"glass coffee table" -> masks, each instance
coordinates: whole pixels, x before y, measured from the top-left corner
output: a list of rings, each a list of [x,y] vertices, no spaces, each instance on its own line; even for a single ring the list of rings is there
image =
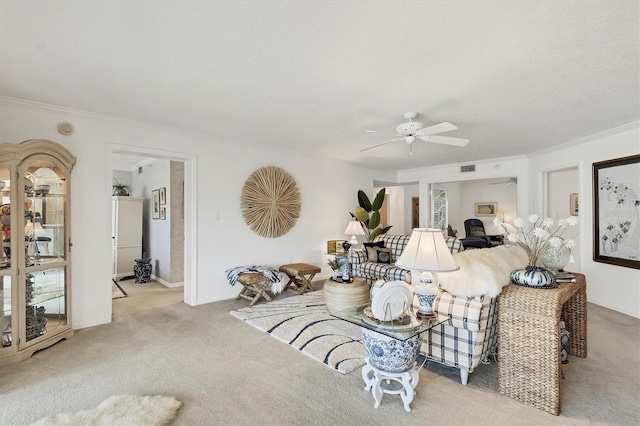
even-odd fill
[[[406,411],[411,412],[410,404],[415,396],[415,389],[419,380],[418,369],[415,360],[420,349],[421,341],[420,334],[450,319],[447,315],[437,315],[425,318],[417,318],[414,313],[418,309],[413,307],[403,319],[394,321],[380,321],[364,313],[370,304],[353,307],[331,313],[332,316],[362,327],[364,345],[368,355],[365,359],[366,364],[362,370],[362,376],[365,383],[364,390],[372,392],[375,402],[374,407],[378,409],[383,394],[400,394]]]

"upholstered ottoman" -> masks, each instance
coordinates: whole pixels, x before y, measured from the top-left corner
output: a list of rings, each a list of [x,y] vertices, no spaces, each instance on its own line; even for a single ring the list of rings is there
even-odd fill
[[[314,265],[303,263],[295,263],[293,264],[288,264],[280,266],[279,271],[285,273],[289,278],[287,284],[283,287],[283,291],[288,290],[296,291],[299,295],[304,293],[306,291],[314,291],[311,281],[315,275],[321,271],[321,268]]]
[[[270,283],[269,279],[260,273],[245,273],[238,276],[237,282],[241,283],[243,287],[236,299],[244,298],[251,301],[249,306],[253,306],[262,296],[268,301],[272,300],[271,296],[266,291],[266,290]]]

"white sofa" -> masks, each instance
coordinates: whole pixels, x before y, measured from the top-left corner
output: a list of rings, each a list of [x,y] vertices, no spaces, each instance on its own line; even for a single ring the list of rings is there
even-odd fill
[[[425,332],[421,349],[427,359],[460,369],[461,384],[466,385],[470,373],[483,361],[487,360],[495,350],[497,341],[497,317],[499,306],[499,295],[503,287],[510,284],[510,271],[526,266],[528,262],[527,256],[521,248],[517,247],[498,246],[499,247],[465,251],[452,255],[460,267],[459,271],[438,275],[440,291],[433,304],[435,312],[451,316],[450,320]]]

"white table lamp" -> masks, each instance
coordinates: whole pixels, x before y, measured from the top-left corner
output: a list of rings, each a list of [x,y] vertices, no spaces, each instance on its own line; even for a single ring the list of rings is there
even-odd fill
[[[396,266],[410,270],[412,275],[412,282],[415,286],[413,291],[420,303],[418,315],[424,317],[433,315],[432,303],[438,293],[437,280],[437,273],[457,271],[459,267],[455,262],[440,229],[415,228],[403,252],[396,262]],[[418,277],[418,272],[422,273]]]
[[[345,235],[351,235],[350,241],[348,241],[351,246],[354,247],[358,245],[358,241],[356,236],[360,236],[365,235],[363,228],[362,230],[362,225],[359,221],[355,220],[351,220],[348,225],[344,232]]]

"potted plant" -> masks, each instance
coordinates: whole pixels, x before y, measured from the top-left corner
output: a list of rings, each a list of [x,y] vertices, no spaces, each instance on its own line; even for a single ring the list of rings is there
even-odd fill
[[[340,265],[336,256],[333,258],[328,260],[327,264],[332,268],[333,272],[332,279],[336,280],[337,279],[339,274],[338,272],[341,266]]]
[[[377,236],[386,234],[392,226],[380,227],[380,215],[379,211],[384,201],[385,193],[385,188],[382,188],[376,195],[372,204],[365,192],[361,190],[358,191],[358,199],[359,205],[355,210],[355,214],[350,214],[354,217],[362,224],[366,237],[369,242],[373,242]]]
[[[129,190],[129,186],[125,184],[120,183],[116,180],[114,178],[114,184],[112,185],[113,189],[113,195],[116,196],[128,196],[130,195],[128,191]]]

